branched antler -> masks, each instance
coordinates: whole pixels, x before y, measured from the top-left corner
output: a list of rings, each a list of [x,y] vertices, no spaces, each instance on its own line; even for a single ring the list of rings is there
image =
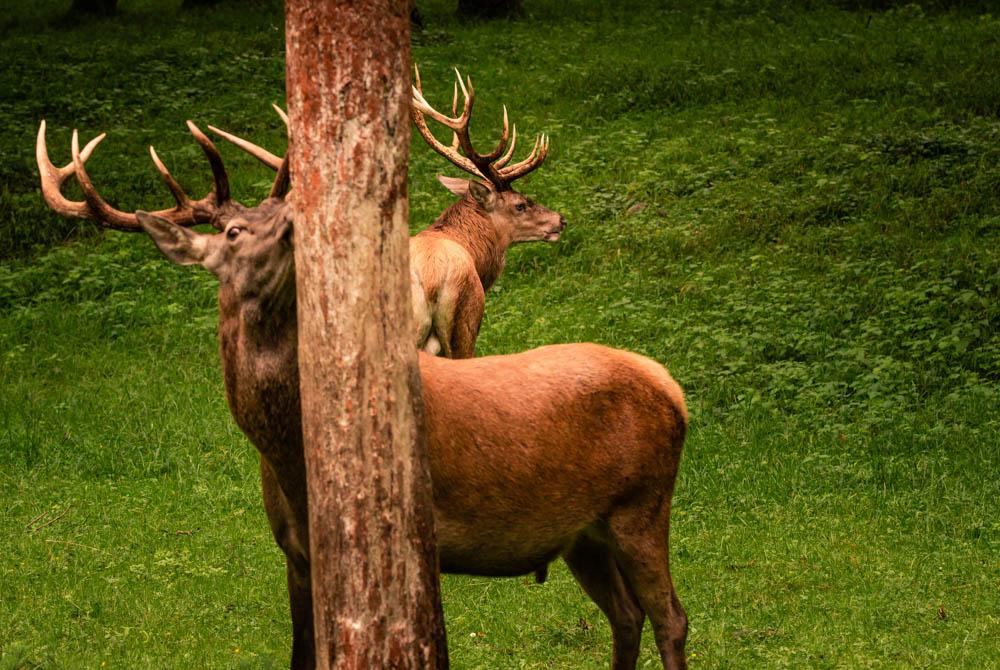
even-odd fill
[[[238,147],[256,158],[261,162],[276,171],[276,177],[269,197],[284,197],[290,187],[288,163],[288,156],[280,157],[261,147],[247,140],[222,130],[212,125],[207,126],[214,133]],[[277,105],[271,104],[281,118],[287,128],[289,123],[287,114]]]
[[[453,89],[452,116],[450,117],[435,110],[423,97],[419,69],[414,65],[415,78],[412,90],[411,113],[416,127],[425,140],[435,151],[466,172],[489,181],[497,191],[511,190],[510,184],[516,179],[538,168],[544,161],[548,153],[549,141],[545,133],[537,136],[532,151],[526,159],[512,165],[508,165],[513,155],[517,139],[516,124],[510,129],[506,105],[503,109],[503,121],[501,137],[495,149],[487,154],[480,154],[473,147],[469,133],[469,126],[475,95],[470,77],[464,81],[456,68],[456,82]],[[427,125],[425,114],[453,131],[451,146],[447,146],[437,140]],[[460,88],[464,98],[462,113],[458,115],[458,92]]]
[[[71,142],[72,162],[60,168],[55,166],[49,159],[45,137],[46,125],[44,119],[40,125],[36,145],[36,157],[40,174],[43,197],[52,209],[61,215],[91,220],[105,227],[128,232],[142,232],[136,214],[117,210],[99,195],[85,168],[85,163],[95,148],[105,137],[104,133],[93,139],[80,152],[78,132],[74,129]],[[216,147],[193,122],[187,121],[188,128],[205,153],[213,172],[214,186],[202,199],[192,200],[183,190],[166,168],[152,147],[150,147],[151,158],[177,203],[174,208],[162,210],[152,213],[184,227],[207,223],[221,229],[220,216],[225,212],[242,206],[232,200],[227,173]],[[70,201],[61,192],[62,185],[71,174],[75,176],[84,195],[84,201]]]

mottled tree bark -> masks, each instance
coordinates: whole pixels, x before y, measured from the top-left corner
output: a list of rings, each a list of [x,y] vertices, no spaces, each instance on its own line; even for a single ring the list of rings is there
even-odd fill
[[[410,1],[286,0],[286,71],[290,123],[290,163],[294,187],[289,197],[294,209],[300,380],[309,501],[311,566],[318,668],[446,668],[447,662],[434,540],[429,471],[422,426],[420,379],[412,333],[408,257],[407,169],[409,138]]]

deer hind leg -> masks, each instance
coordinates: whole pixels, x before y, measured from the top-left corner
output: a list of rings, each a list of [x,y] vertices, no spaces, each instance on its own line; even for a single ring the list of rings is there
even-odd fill
[[[618,511],[609,521],[609,529],[615,549],[615,558],[625,578],[637,597],[642,608],[650,618],[663,665],[668,670],[683,670],[687,667],[684,647],[687,634],[687,617],[674,589],[669,570],[669,554],[668,545],[670,501],[668,495],[648,506],[640,506]]]
[[[452,357],[457,359],[474,357],[478,335],[483,317],[485,302],[485,294],[479,281],[476,277],[474,282],[470,282],[460,296],[455,306],[451,345]]]
[[[431,355],[437,355],[442,348],[433,329],[433,317],[434,307],[431,302],[431,298],[427,295],[419,274],[411,271],[411,301],[413,308],[415,324],[416,342],[418,348]]]
[[[431,328],[428,343],[437,342],[437,351],[432,353],[453,359],[452,335],[455,318],[454,306],[456,301],[451,290],[446,287],[439,294],[437,303],[433,310]]]
[[[630,589],[616,563],[609,546],[599,539],[580,535],[563,557],[575,578],[588,595],[592,598],[608,619],[612,629],[613,641],[612,670],[634,670],[639,656],[641,636],[645,615],[636,596]]]

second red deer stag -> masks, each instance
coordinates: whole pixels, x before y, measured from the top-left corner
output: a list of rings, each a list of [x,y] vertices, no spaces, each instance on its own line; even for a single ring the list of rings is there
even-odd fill
[[[412,117],[420,134],[435,151],[475,178],[470,180],[439,177],[440,182],[461,199],[445,210],[433,225],[417,234],[410,242],[412,296],[417,325],[418,345],[429,353],[455,358],[469,358],[475,355],[475,346],[484,312],[485,293],[499,277],[504,267],[506,252],[510,244],[533,241],[556,241],[567,224],[561,215],[536,203],[511,188],[512,182],[541,166],[548,154],[548,137],[538,136],[531,153],[522,161],[509,165],[514,153],[517,137],[516,124],[511,131],[505,106],[501,137],[495,149],[486,155],[477,152],[471,142],[469,128],[475,95],[471,80],[464,82],[457,70],[451,118],[429,106],[422,93],[419,72],[416,68],[411,107]],[[425,114],[449,128],[454,136],[449,147],[437,140],[426,123]],[[459,87],[465,97],[461,115],[457,111]]]
[[[412,118],[420,134],[434,150],[474,177],[470,180],[438,176],[439,181],[461,200],[448,207],[431,226],[412,237],[409,244],[412,300],[416,322],[416,344],[427,353],[453,358],[473,358],[485,304],[485,293],[502,274],[508,248],[513,244],[534,241],[557,241],[566,225],[565,217],[512,190],[512,182],[541,166],[548,154],[548,137],[539,135],[528,158],[510,165],[517,141],[516,125],[510,126],[505,107],[501,137],[496,148],[488,154],[479,154],[471,143],[469,128],[475,95],[470,79],[466,84],[457,72],[451,118],[433,109],[422,96],[419,71],[415,71],[415,83],[411,105]],[[248,141],[209,125],[211,130],[277,171],[283,159]],[[426,125],[425,113],[452,130],[454,136],[450,147],[440,143]],[[461,115],[457,111],[459,87],[465,97]],[[284,113],[276,107],[277,111],[287,123]]]
[[[441,570],[504,577],[540,571],[559,556],[610,621],[614,641],[612,669],[634,669],[644,620],[649,616],[664,667],[674,670],[685,667],[686,617],[670,580],[668,535],[671,501],[687,424],[687,413],[681,389],[660,364],[635,354],[590,344],[548,346],[521,354],[452,361],[421,354],[420,363]],[[293,211],[283,200],[288,187],[287,162],[283,160],[269,198],[251,209],[233,202],[220,156],[211,141],[189,122],[189,127],[210,161],[216,186],[201,200],[190,200],[152,151],[155,164],[177,201],[176,207],[152,214],[119,212],[100,197],[84,165],[100,137],[81,151],[74,131],[71,163],[59,169],[49,161],[42,122],[36,148],[44,198],[59,214],[92,220],[103,226],[148,234],[163,253],[175,263],[202,265],[219,279],[220,354],[228,404],[236,422],[259,451],[264,505],[274,537],[285,554],[293,629],[292,668],[307,669],[315,665],[306,487],[299,393]],[[61,185],[74,175],[85,197],[73,202],[61,194]],[[189,227],[203,222],[217,228],[217,234],[200,234]]]

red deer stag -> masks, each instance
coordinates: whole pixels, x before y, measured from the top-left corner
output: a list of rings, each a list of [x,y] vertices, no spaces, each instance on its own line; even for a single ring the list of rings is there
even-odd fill
[[[466,85],[457,69],[452,105],[452,117],[442,114],[428,104],[422,93],[419,71],[416,67],[411,106],[412,118],[420,134],[433,149],[456,166],[474,176],[472,180],[438,177],[439,181],[461,199],[447,208],[431,227],[420,232],[410,242],[412,297],[418,328],[418,345],[429,353],[456,358],[469,358],[475,355],[475,345],[483,316],[486,292],[502,273],[508,246],[518,242],[557,241],[567,222],[561,215],[538,204],[512,189],[511,183],[541,166],[548,154],[548,137],[539,135],[528,158],[509,166],[517,140],[516,123],[511,131],[505,106],[501,137],[495,149],[487,154],[479,154],[472,145],[469,129],[475,94],[470,78]],[[426,123],[425,114],[452,130],[452,142],[448,147],[437,140]],[[459,87],[465,99],[462,114],[457,113]]]
[[[635,354],[590,344],[548,346],[520,354],[453,361],[421,354],[420,362],[441,569],[448,572],[500,576],[539,572],[561,555],[576,578],[610,620],[614,641],[612,668],[622,670],[635,668],[644,618],[650,617],[663,664],[672,670],[685,667],[686,618],[671,581],[668,556],[669,511],[687,423],[687,413],[681,389],[660,364]],[[315,667],[307,508],[297,357],[297,327],[292,210],[282,199],[289,188],[287,162],[283,161],[269,198],[250,209],[231,200],[226,174],[215,146],[192,123],[188,125],[210,161],[216,186],[201,200],[190,200],[152,151],[154,163],[178,202],[175,208],[154,213],[118,211],[100,197],[84,165],[100,137],[81,151],[74,131],[71,163],[59,169],[48,160],[44,121],[38,133],[37,154],[44,198],[56,212],[120,230],[147,233],[166,256],[178,264],[200,264],[219,278],[220,350],[227,400],[236,422],[259,451],[264,505],[275,539],[285,554],[293,629],[292,668]],[[71,201],[61,194],[62,183],[74,174],[84,194],[84,201]],[[188,226],[209,223],[221,232],[203,235]]]
[[[567,222],[561,215],[538,204],[512,189],[511,182],[540,167],[548,155],[548,137],[538,136],[531,153],[522,161],[508,166],[516,147],[517,129],[510,126],[505,106],[501,137],[496,148],[489,154],[479,154],[473,147],[468,133],[475,93],[470,79],[467,86],[456,69],[452,117],[436,112],[423,97],[417,69],[411,105],[413,120],[420,133],[432,148],[455,165],[476,178],[471,180],[438,176],[439,181],[461,199],[447,208],[436,222],[410,239],[411,292],[417,328],[416,344],[428,353],[453,358],[473,358],[485,304],[485,293],[502,274],[507,249],[511,244],[532,241],[557,241]],[[209,125],[211,130],[276,170],[281,166],[282,158],[242,138]],[[438,142],[426,124],[425,113],[454,131],[451,147]],[[462,115],[457,114],[458,88],[465,96]],[[287,123],[284,112],[275,108]]]

